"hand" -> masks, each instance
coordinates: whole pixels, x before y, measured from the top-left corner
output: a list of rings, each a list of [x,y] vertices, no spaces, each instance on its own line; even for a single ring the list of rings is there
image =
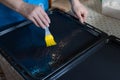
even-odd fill
[[[73,12],[76,18],[77,17],[80,21],[80,22],[84,23],[86,19],[87,15],[87,11],[85,7],[81,4],[79,0],[71,0],[71,4],[72,6],[71,7]]]
[[[18,12],[20,13],[28,19],[32,21],[36,26],[41,27],[44,29],[45,27],[49,27],[50,21],[49,17],[48,16],[44,10],[43,10],[41,6],[37,6],[28,4],[27,3],[23,3],[21,6],[21,10],[20,8]]]

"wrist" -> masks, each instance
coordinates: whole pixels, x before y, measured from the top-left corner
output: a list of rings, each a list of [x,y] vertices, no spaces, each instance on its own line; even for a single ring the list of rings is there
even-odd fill
[[[15,10],[16,11],[20,13],[24,8],[26,3],[22,1],[20,1],[19,4],[16,5]]]
[[[84,5],[78,0],[70,0],[71,6],[72,7],[82,7]]]
[[[81,3],[80,2],[79,0],[69,0],[72,5],[77,3]]]
[[[19,6],[21,6],[17,8],[16,11],[23,15],[27,15],[27,9],[28,11],[30,7],[29,4],[25,3],[26,2],[21,2]]]

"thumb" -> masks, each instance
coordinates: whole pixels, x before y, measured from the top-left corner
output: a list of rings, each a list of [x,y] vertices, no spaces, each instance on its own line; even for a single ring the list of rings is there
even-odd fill
[[[76,15],[80,22],[83,23],[84,21],[81,13],[79,12],[77,13],[76,14]]]

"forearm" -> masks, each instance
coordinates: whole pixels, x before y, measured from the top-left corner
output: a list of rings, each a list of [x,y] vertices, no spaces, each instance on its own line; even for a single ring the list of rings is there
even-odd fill
[[[39,27],[46,28],[48,25],[49,27],[50,20],[48,16],[41,6],[37,6],[33,5],[27,3],[22,0],[0,0],[0,4],[1,3],[16,11],[18,12],[28,19],[32,21],[35,25]]]
[[[69,0],[71,4],[72,5],[76,5],[74,4],[80,3],[80,0]]]
[[[0,4],[1,3],[14,10],[18,12],[20,9],[22,4],[24,3],[23,0],[0,0]]]

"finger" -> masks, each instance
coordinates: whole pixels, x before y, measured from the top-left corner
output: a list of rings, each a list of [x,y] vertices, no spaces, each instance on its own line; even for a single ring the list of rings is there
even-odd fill
[[[31,20],[38,28],[39,26],[39,25],[35,20],[34,18],[29,18],[29,20]]]
[[[83,20],[85,23],[87,16],[87,12],[83,13],[83,14],[82,18],[83,16]]]
[[[37,11],[38,19],[39,17],[42,22],[46,27],[49,26],[49,23],[40,11]]]
[[[51,23],[51,21],[47,14],[44,12],[44,16],[49,23]]]
[[[83,23],[84,22],[81,12],[77,12],[76,14],[80,22]]]
[[[47,26],[45,25],[44,24],[38,16],[37,14],[33,16],[35,17],[34,18],[37,23],[38,23],[39,27],[42,27],[43,29]]]
[[[41,14],[42,13],[44,18],[46,19],[49,24],[51,23],[50,19],[46,13],[45,11],[41,10]]]
[[[79,19],[79,20],[82,24],[84,22],[83,18],[80,14]]]
[[[74,17],[78,18],[81,23],[82,23],[81,16],[82,15],[77,13],[79,12],[76,13],[76,12],[72,10],[71,14],[72,13],[73,16],[74,14]]]
[[[41,10],[40,10],[43,15],[48,22],[49,23],[51,23],[50,19],[47,14],[42,8]]]
[[[48,22],[49,23],[51,23],[51,21],[47,14],[46,13],[42,16],[44,16]]]
[[[84,23],[86,18],[85,15],[86,14],[81,14],[81,16],[83,20]]]

